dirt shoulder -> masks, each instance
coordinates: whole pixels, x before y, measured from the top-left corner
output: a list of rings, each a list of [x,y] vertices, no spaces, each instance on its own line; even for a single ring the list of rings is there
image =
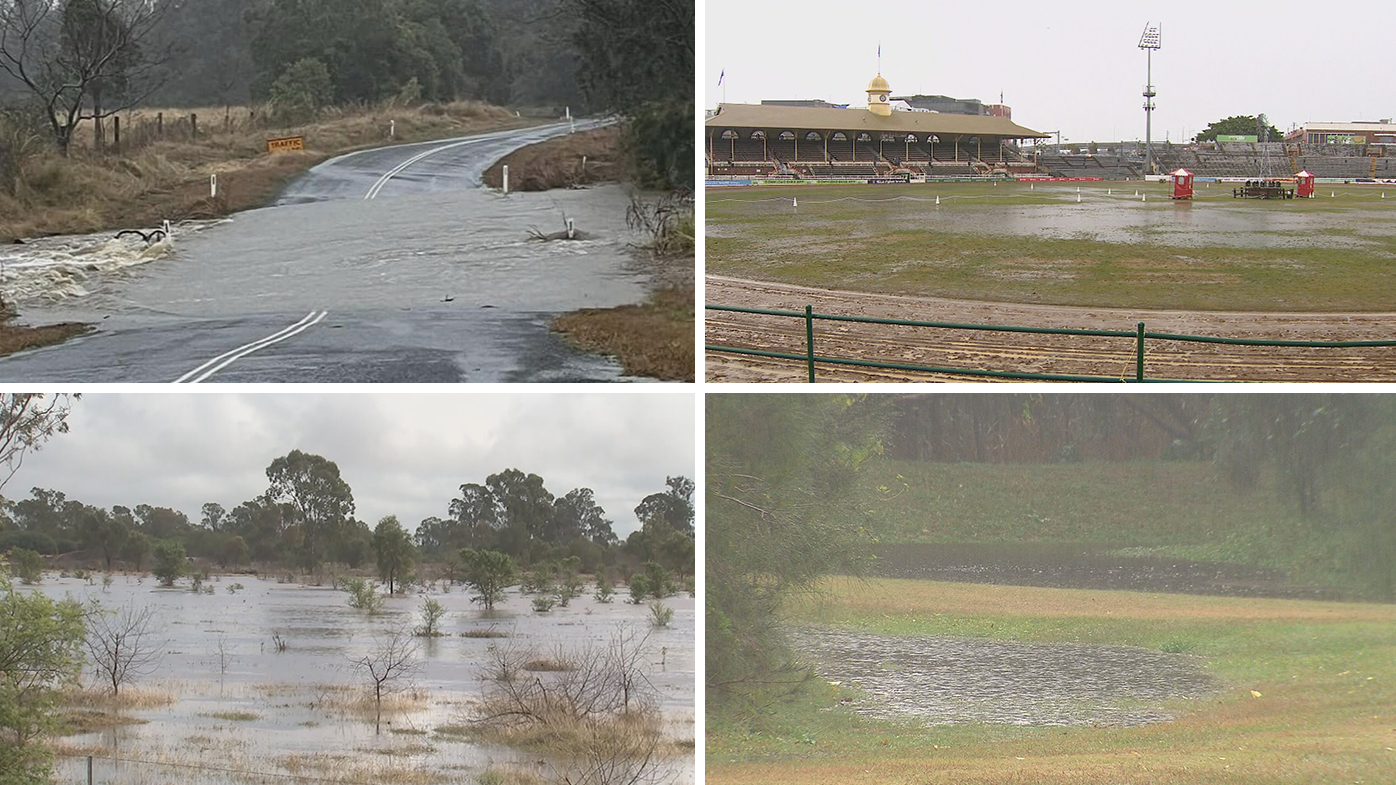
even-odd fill
[[[508,165],[510,173],[510,190],[543,191],[555,188],[567,188],[621,181],[623,167],[621,157],[621,131],[616,125],[563,136],[519,149],[497,162],[484,173],[483,181],[490,188],[503,188],[503,168]]]
[[[1334,341],[1392,339],[1396,313],[1286,313],[1137,310],[986,302],[841,291],[708,275],[704,300],[709,304],[800,311],[808,304],[818,313],[976,324],[1131,331],[1142,320],[1149,331],[1226,337]],[[1133,339],[1013,334],[823,322],[816,324],[816,352],[822,356],[930,366],[1025,372],[1130,377],[1134,372]],[[1387,348],[1323,349],[1252,347],[1152,341],[1146,343],[1146,377],[1153,379],[1242,381],[1396,381],[1396,352]],[[804,323],[800,320],[707,311],[704,338],[710,344],[795,353],[804,353]],[[705,364],[708,382],[804,382],[803,363],[708,352]],[[846,381],[965,381],[967,377],[819,366],[817,378]]]

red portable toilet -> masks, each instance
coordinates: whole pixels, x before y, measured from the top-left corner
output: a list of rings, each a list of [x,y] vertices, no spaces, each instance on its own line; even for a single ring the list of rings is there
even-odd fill
[[[1313,198],[1315,194],[1316,182],[1316,176],[1306,170],[1300,172],[1296,175],[1297,187],[1297,196],[1300,198]]]
[[[1170,174],[1173,179],[1174,190],[1172,198],[1176,200],[1193,198],[1193,174],[1184,169],[1180,169]]]

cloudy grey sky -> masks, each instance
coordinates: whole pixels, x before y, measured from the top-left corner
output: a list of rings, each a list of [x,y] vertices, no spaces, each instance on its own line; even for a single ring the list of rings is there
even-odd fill
[[[591,487],[621,538],[638,527],[632,510],[644,496],[665,490],[665,475],[695,476],[694,396],[690,394],[236,394],[144,394],[88,394],[73,406],[68,434],[56,436],[29,458],[3,491],[9,498],[26,498],[35,485],[62,491],[70,498],[99,506],[150,504],[182,510],[197,522],[203,502],[215,501],[230,509],[266,490],[265,469],[272,461],[296,448],[335,460],[354,493],[357,517],[371,524],[392,513],[411,529],[425,517],[443,516],[462,483],[483,481],[488,475],[510,467],[540,475],[555,496],[579,487]]]
[[[724,98],[716,82],[724,69],[727,102],[755,103],[764,98],[817,98],[865,106],[867,82],[876,74],[878,41],[883,47],[882,71],[896,95],[922,93],[997,102],[1001,90],[1016,122],[1042,132],[1059,130],[1071,141],[1142,139],[1145,134],[1142,90],[1146,82],[1146,56],[1136,47],[1147,22],[1162,24],[1163,49],[1153,54],[1153,78],[1156,89],[1155,138],[1178,140],[1225,116],[1265,112],[1281,131],[1306,122],[1373,120],[1396,117],[1396,68],[1383,41],[1392,9],[1389,0],[1350,0],[1332,6],[1283,0],[1174,0],[1142,3],[1110,1],[962,3],[892,0],[869,4],[815,0],[707,0],[706,5],[705,107],[712,108]]]

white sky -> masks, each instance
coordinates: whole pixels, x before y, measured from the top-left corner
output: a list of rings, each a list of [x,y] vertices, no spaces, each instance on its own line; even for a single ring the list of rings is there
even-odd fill
[[[1153,82],[1157,91],[1153,138],[1189,139],[1216,119],[1264,112],[1282,132],[1305,122],[1376,120],[1396,116],[1396,63],[1386,39],[1395,5],[1375,0],[1351,0],[1334,4],[1241,0],[1122,3],[1099,0],[1047,3],[1013,0],[997,3],[886,0],[869,4],[820,0],[706,0],[705,106],[710,109],[720,102],[756,103],[763,99],[813,98],[864,106],[866,85],[877,71],[877,47],[882,42],[882,72],[896,95],[924,93],[997,102],[1001,90],[1018,123],[1043,132],[1060,130],[1064,139],[1081,142],[1144,138],[1143,88],[1146,83],[1146,55],[1136,47],[1147,22],[1162,24],[1163,49],[1153,54]],[[725,68],[726,98],[716,83]]]
[[[693,394],[283,394],[144,394],[88,394],[75,404],[69,419],[70,433],[53,437],[39,452],[31,454],[3,492],[8,498],[25,499],[34,486],[63,491],[68,498],[103,507],[147,504],[181,509],[197,524],[203,502],[216,501],[229,510],[267,490],[266,466],[295,448],[334,460],[355,494],[356,517],[372,525],[392,513],[410,530],[428,516],[446,517],[448,504],[464,482],[483,483],[488,475],[510,468],[540,475],[556,497],[578,487],[591,487],[621,538],[638,527],[632,509],[648,494],[665,491],[665,475],[695,476],[695,415]]]

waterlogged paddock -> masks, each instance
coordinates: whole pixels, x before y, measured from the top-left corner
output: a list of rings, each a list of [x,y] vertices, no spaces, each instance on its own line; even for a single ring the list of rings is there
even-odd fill
[[[1174,716],[1164,704],[1211,693],[1219,687],[1196,658],[1130,647],[1032,643],[935,637],[901,637],[806,626],[795,634],[798,648],[810,657],[823,677],[843,685],[856,686],[865,694],[850,705],[855,714],[882,719],[913,719],[933,724],[990,723],[1038,726],[1133,726],[1170,720]]]
[[[422,595],[387,599],[382,613],[372,616],[348,607],[344,591],[240,576],[211,580],[214,594],[195,594],[186,589],[159,589],[150,578],[118,577],[109,590],[74,579],[47,578],[37,589],[55,597],[72,596],[113,606],[128,602],[154,606],[162,656],[157,671],[125,688],[120,704],[81,706],[89,731],[59,739],[58,781],[83,782],[87,755],[94,755],[97,782],[126,785],[178,782],[224,785],[285,780],[289,774],[341,782],[431,784],[473,781],[491,767],[517,767],[550,779],[565,765],[540,753],[481,743],[463,730],[469,708],[480,696],[490,646],[536,647],[544,657],[590,645],[603,647],[627,631],[643,642],[644,679],[660,701],[665,731],[663,771],[682,782],[693,781],[695,601],[685,595],[665,600],[675,611],[669,628],[653,628],[648,607],[617,601],[603,605],[584,595],[546,613],[533,612],[530,599],[513,593],[491,613],[482,612],[462,588],[428,594],[448,609],[438,638],[417,638],[419,671],[385,700],[383,733],[375,735],[373,702],[362,672],[353,664],[395,629],[418,626]],[[286,642],[286,650],[277,651],[276,637]]]

